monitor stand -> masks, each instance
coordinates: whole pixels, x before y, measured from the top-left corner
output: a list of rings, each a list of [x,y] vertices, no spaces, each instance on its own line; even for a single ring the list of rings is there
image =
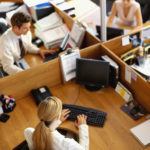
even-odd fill
[[[96,91],[101,89],[103,87],[99,85],[99,86],[92,84],[86,84],[85,87],[88,91]]]

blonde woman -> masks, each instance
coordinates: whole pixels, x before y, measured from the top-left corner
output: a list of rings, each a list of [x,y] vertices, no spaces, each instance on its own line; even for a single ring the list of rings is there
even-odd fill
[[[135,27],[141,26],[143,24],[141,12],[140,4],[134,0],[118,0],[114,2],[112,7],[110,16],[109,17],[107,22],[107,26],[113,26],[113,23],[115,19],[115,25],[116,24],[120,26],[124,26]],[[118,16],[115,18],[116,14]]]
[[[49,97],[43,101],[39,104],[38,111],[38,116],[40,120],[40,121],[34,130],[34,128],[26,128],[24,132],[25,138],[28,144],[29,149],[32,150],[87,150],[89,149],[89,145],[88,126],[86,125],[86,121],[87,117],[85,115],[81,115],[77,116],[77,120],[75,124],[79,129],[79,143],[74,140],[75,139],[66,138],[57,131],[56,129],[61,123],[62,122],[66,120],[69,115],[70,110],[66,109],[62,110],[62,103],[58,98],[54,97]]]

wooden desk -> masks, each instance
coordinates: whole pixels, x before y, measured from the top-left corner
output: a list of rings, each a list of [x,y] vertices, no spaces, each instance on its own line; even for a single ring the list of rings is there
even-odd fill
[[[111,87],[94,92],[90,92],[85,89],[84,86],[80,86],[76,84],[72,81],[64,85],[58,85],[50,88],[52,93],[63,101],[63,103],[75,104],[95,108],[107,112],[107,118],[105,122],[104,127],[89,126],[90,140],[90,150],[95,150],[99,149],[108,150],[112,149],[113,150],[143,150],[142,145],[135,139],[129,131],[129,129],[145,120],[145,117],[137,121],[132,120],[128,115],[121,111],[120,106],[124,104],[125,102]],[[7,150],[11,149],[23,141],[24,137],[23,132],[25,128],[30,127],[35,127],[38,122],[37,113],[37,107],[32,97],[28,96],[24,98],[17,101],[17,105],[13,112],[10,113],[10,118],[7,123],[0,123],[1,128],[0,129],[1,136],[0,137],[0,149]],[[61,126],[61,127],[72,131],[77,133],[77,130],[74,125],[74,122],[66,121]],[[148,150],[150,147],[143,149]]]

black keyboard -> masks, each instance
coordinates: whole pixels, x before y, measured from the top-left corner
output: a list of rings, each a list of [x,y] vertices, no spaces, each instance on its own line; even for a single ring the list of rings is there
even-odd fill
[[[45,55],[45,59],[42,61],[45,62],[49,61],[58,57],[58,52],[54,53],[56,54],[49,54]]]
[[[103,127],[104,126],[104,122],[106,118],[107,113],[106,112],[102,112],[102,111],[91,108],[80,106],[77,105],[63,104],[63,109],[68,109],[72,112],[70,112],[70,117],[69,115],[68,120],[77,120],[77,115],[81,114],[85,114],[87,117],[87,124],[93,125],[95,126],[99,126]]]

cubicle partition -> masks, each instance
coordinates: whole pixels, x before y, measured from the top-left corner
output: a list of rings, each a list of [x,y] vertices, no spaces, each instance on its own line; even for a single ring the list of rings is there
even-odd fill
[[[90,33],[91,32],[86,31],[82,46],[81,48],[84,48],[95,44],[101,42],[98,38]],[[62,17],[64,21],[67,25],[69,29],[70,30],[71,30],[74,22],[73,18],[67,15],[68,14],[64,12],[59,9],[58,8],[56,5],[54,5],[55,9],[56,12]]]
[[[120,56],[130,50],[133,49],[132,44],[132,42],[129,42],[131,43],[125,46],[122,46],[122,38],[132,34],[134,34],[141,31],[143,29],[145,29],[145,26],[144,28],[134,31],[127,35],[123,35],[123,36],[113,39],[102,44],[102,48],[103,47],[108,50],[116,56],[112,58],[119,64],[120,68],[120,79],[123,84],[132,92],[134,99],[140,103],[142,105],[149,111],[150,111],[150,104],[149,100],[150,94],[150,83],[147,82],[147,80],[134,70],[127,64],[122,60],[121,60]],[[128,76],[130,78],[128,82],[127,80]]]

